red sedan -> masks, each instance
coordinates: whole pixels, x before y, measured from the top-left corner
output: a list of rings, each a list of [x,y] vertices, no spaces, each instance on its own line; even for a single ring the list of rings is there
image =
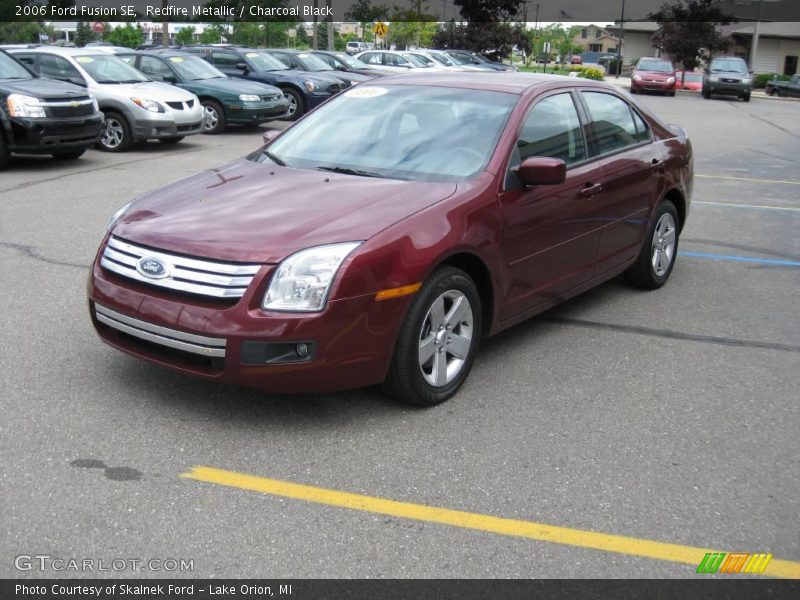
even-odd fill
[[[683,89],[689,91],[701,91],[702,87],[703,77],[703,73],[677,71],[675,76],[676,80],[675,87],[677,89]]]
[[[466,380],[481,340],[624,272],[636,286],[654,290],[667,282],[676,260],[679,236],[689,210],[693,173],[691,145],[682,129],[664,122],[607,84],[554,76],[507,73],[426,74],[382,78],[346,91],[312,112],[253,154],[149,193],[120,209],[112,218],[97,255],[88,284],[91,317],[101,340],[127,353],[183,373],[278,392],[332,391],[378,384],[401,401],[430,406],[452,397]]]
[[[676,81],[676,73],[673,64],[668,60],[658,58],[644,57],[639,60],[632,73],[630,90],[632,94],[649,91],[654,91],[673,96],[675,95]]]

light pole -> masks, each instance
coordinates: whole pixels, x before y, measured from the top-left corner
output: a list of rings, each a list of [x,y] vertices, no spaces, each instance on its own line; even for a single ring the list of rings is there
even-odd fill
[[[620,75],[622,64],[622,47],[624,31],[624,20],[625,4],[625,0],[622,0],[622,7],[621,12],[619,34],[619,38],[617,46],[617,58],[615,72],[615,78],[618,79]]]
[[[751,44],[750,59],[750,70],[755,70],[755,62],[757,53],[760,30],[760,21],[762,5],[762,0],[758,0],[757,10],[754,31]]]

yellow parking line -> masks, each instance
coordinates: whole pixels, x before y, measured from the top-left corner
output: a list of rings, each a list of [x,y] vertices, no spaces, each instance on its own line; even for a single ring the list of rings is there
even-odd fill
[[[410,503],[277,480],[197,465],[180,476],[189,479],[326,505],[492,533],[554,543],[692,565],[692,574],[706,554],[718,550],[680,545],[520,520]],[[800,578],[800,562],[774,559],[769,564],[763,575],[784,578]],[[763,551],[761,547],[734,550]]]
[[[738,177],[732,176],[710,175],[695,174],[694,176],[698,178],[723,179],[731,180],[746,181],[762,183],[772,183],[787,184],[800,185],[800,181],[782,180],[777,180],[756,178]]]

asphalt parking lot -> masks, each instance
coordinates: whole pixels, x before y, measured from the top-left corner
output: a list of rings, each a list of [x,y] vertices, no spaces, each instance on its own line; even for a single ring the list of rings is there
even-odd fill
[[[486,342],[465,387],[454,400],[426,411],[398,405],[372,389],[330,395],[277,396],[195,380],[137,361],[103,345],[92,330],[84,294],[88,269],[111,212],[138,194],[257,149],[265,127],[189,138],[175,148],[153,143],[120,156],[91,151],[73,165],[37,158],[16,158],[0,177],[0,252],[2,317],[1,522],[0,577],[55,577],[61,572],[16,569],[16,556],[42,554],[57,558],[193,560],[193,572],[121,571],[124,576],[403,578],[692,577],[697,549],[772,554],[784,577],[800,574],[800,412],[797,390],[800,367],[800,320],[797,316],[800,249],[800,103],[754,98],[749,104],[682,94],[674,98],[642,97],[664,120],[684,125],[694,143],[696,180],[692,209],[680,243],[681,256],[666,288],[642,293],[617,279]],[[467,511],[473,519],[437,519],[425,507]],[[210,482],[215,474],[197,466],[233,472],[223,484]],[[503,532],[495,517],[526,522]],[[273,479],[312,487],[282,488]],[[266,478],[250,482],[236,473]],[[368,496],[362,502],[339,492]]]

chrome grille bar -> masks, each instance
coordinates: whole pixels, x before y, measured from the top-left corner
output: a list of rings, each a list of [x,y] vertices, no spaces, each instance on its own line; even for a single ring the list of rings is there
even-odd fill
[[[101,266],[109,271],[140,282],[173,290],[218,298],[241,298],[262,265],[223,263],[189,258],[138,246],[112,236],[105,247],[101,261]],[[136,267],[142,258],[157,258],[168,266],[168,275],[160,280],[142,275]]]
[[[216,338],[187,333],[159,326],[124,315],[98,304],[95,304],[95,315],[98,321],[126,334],[154,343],[171,348],[205,356],[224,358],[226,353],[226,340],[222,338]]]

